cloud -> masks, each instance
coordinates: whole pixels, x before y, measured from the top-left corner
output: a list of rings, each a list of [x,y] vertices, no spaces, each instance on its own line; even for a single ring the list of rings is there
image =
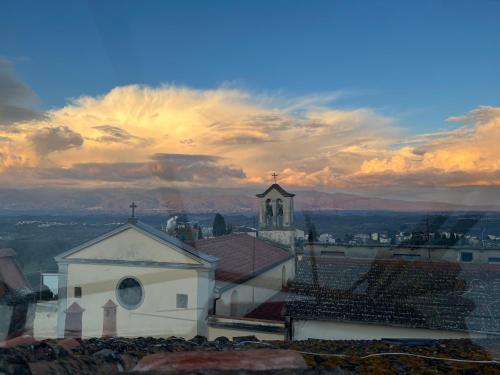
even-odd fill
[[[32,89],[15,77],[12,63],[6,59],[0,58],[0,126],[11,126],[18,123],[29,122],[35,120],[41,120],[45,118],[44,114],[31,108],[31,106],[36,99],[36,95]]]
[[[28,138],[31,142],[36,152],[39,156],[44,157],[53,152],[58,151],[62,151],[81,146],[84,142],[83,136],[66,126],[60,126],[58,127],[45,127],[31,134]]]
[[[156,154],[151,156],[151,161],[143,162],[99,163],[80,163],[67,168],[43,168],[38,170],[38,176],[43,179],[54,180],[69,179],[73,180],[106,181],[112,182],[141,180],[155,178],[165,181],[203,183],[214,182],[226,178],[233,178],[240,179],[246,177],[242,169],[220,164],[221,158],[209,155],[169,154]]]
[[[95,138],[91,138],[89,139],[97,142],[108,143],[121,143],[128,144],[134,141],[145,141],[145,139],[140,137],[135,136],[131,134],[126,130],[122,128],[116,126],[108,125],[101,125],[97,126],[92,127],[103,134]]]
[[[78,185],[82,182],[97,185],[119,183],[123,185],[147,182],[148,186],[168,186],[179,183],[185,186],[221,186],[234,187],[269,183],[272,170],[279,173],[279,181],[288,186],[333,189],[375,189],[379,187],[420,187],[486,185],[499,185],[500,151],[496,144],[500,136],[500,109],[495,107],[479,107],[464,115],[449,118],[452,129],[422,134],[408,134],[397,119],[370,108],[335,109],[335,95],[314,95],[296,98],[258,94],[235,88],[222,87],[210,90],[204,90],[168,85],[156,87],[130,85],[116,88],[100,96],[83,96],[73,100],[63,107],[48,111],[46,119],[27,125],[18,125],[19,133],[0,133],[0,137],[10,138],[0,142],[0,153],[4,155],[0,164],[0,172],[17,170],[32,171],[33,179],[41,183]],[[51,163],[39,163],[49,157]]]
[[[274,142],[268,135],[264,134],[250,134],[240,133],[238,134],[232,134],[228,136],[225,136],[218,140],[213,141],[215,144],[231,146],[242,145],[256,145],[268,142]]]

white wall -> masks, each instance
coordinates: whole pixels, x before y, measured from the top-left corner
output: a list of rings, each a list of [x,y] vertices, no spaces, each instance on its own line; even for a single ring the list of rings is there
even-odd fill
[[[197,264],[201,263],[175,249],[175,247],[160,242],[142,233],[138,229],[130,228],[68,256],[67,259],[108,259],[119,260],[142,261],[150,261],[176,263]]]
[[[236,316],[244,316],[277,293],[282,289],[282,267],[285,266],[288,279],[293,279],[295,272],[295,260],[292,258],[287,261],[277,266],[242,284],[240,284],[222,293],[221,298],[217,300],[216,315],[220,315],[227,316],[231,315],[231,294],[236,290],[238,294],[238,304]]]
[[[361,324],[340,322],[328,321],[293,321],[293,340],[306,340],[309,338],[335,340],[364,340],[388,338],[417,338],[440,339],[477,338],[485,338],[486,334],[480,334],[464,332],[439,330],[421,329],[397,327],[367,324]]]
[[[103,318],[103,311],[102,306],[110,299],[117,304],[117,335],[122,336],[168,336],[173,335],[191,338],[197,334],[198,314],[196,309],[206,309],[207,300],[204,306],[198,305],[202,302],[198,298],[198,290],[203,284],[199,286],[197,270],[190,269],[176,269],[104,265],[80,264],[69,264],[68,275],[68,296],[67,307],[75,301],[86,310],[83,314],[83,337],[98,337],[102,336]],[[125,276],[132,276],[139,280],[143,287],[145,292],[143,303],[134,310],[128,310],[119,305],[116,296],[117,283]],[[183,293],[188,295],[188,309],[176,309],[176,293]],[[82,298],[74,298],[74,286],[82,286]],[[203,295],[207,295],[206,291],[202,291]]]
[[[230,339],[236,337],[254,335],[260,340],[278,340],[283,341],[285,338],[285,326],[284,322],[270,322],[260,321],[256,319],[224,317],[216,316],[218,317],[210,317],[208,325],[208,340],[215,340],[217,337],[224,336]],[[268,332],[271,330],[279,330],[282,332]]]
[[[49,301],[47,302],[38,302],[36,305],[33,334],[36,339],[57,338],[57,320],[58,306],[57,301]]]

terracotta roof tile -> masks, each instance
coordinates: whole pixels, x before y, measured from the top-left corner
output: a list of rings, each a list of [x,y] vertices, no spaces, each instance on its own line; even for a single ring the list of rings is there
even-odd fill
[[[269,299],[246,315],[247,318],[260,319],[282,321],[284,321],[284,307],[288,292],[288,288],[284,288],[279,292],[277,293]]]
[[[228,285],[242,283],[254,274],[262,272],[273,266],[290,258],[291,256],[286,250],[246,234],[232,234],[209,239],[204,239],[193,242],[193,246],[198,250],[215,257],[219,258],[215,272],[216,286],[220,288]]]

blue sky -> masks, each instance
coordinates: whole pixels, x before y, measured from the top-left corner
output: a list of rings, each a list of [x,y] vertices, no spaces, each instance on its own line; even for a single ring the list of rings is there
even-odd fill
[[[415,133],[451,126],[443,121],[448,117],[467,112],[481,105],[498,105],[500,100],[500,1],[489,0],[461,1],[352,1],[49,1],[3,1],[0,16],[0,55],[15,62],[18,76],[38,93],[41,109],[60,107],[72,96],[104,94],[115,86],[137,83],[152,85],[171,83],[202,89],[216,87],[228,82],[254,92],[278,92],[295,96],[341,90],[351,93],[334,104],[341,108],[368,107],[397,118]]]

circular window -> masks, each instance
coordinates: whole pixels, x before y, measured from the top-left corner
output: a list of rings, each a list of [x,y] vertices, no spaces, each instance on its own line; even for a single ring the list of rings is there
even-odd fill
[[[119,282],[117,288],[116,292],[118,301],[124,308],[129,309],[134,309],[140,306],[143,300],[144,294],[143,288],[139,281],[134,278],[126,277]]]

